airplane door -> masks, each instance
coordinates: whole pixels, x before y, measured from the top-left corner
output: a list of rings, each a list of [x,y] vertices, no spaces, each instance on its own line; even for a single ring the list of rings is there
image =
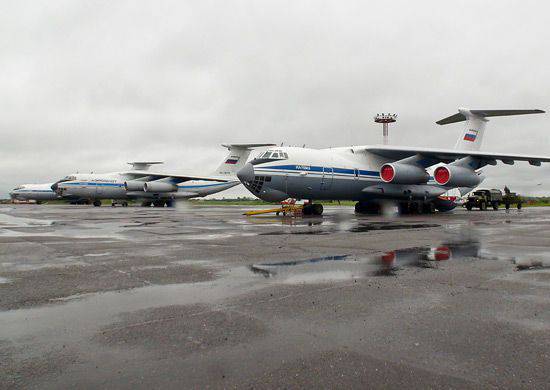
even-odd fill
[[[323,172],[321,181],[321,185],[320,189],[323,190],[327,190],[331,188],[333,179],[333,168],[331,167],[323,167]]]

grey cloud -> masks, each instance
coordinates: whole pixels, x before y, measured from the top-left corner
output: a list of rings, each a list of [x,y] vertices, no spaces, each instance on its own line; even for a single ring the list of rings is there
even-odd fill
[[[456,111],[457,106],[477,108],[549,108],[550,87],[547,75],[550,57],[545,49],[550,35],[546,19],[550,6],[536,1],[481,1],[447,2],[277,1],[118,1],[3,2],[0,6],[0,141],[0,193],[4,194],[17,183],[53,180],[76,170],[114,171],[135,158],[166,159],[168,168],[202,169],[224,157],[220,142],[272,141],[320,147],[380,142],[380,129],[371,122],[373,114],[384,111],[398,112],[400,121],[391,129],[392,143],[452,148],[460,132],[460,125],[440,127],[433,122]],[[484,148],[493,151],[550,154],[548,132],[550,117],[494,118],[489,125]],[[490,168],[487,185],[509,184],[521,191],[539,194],[549,192],[548,169],[519,166]]]

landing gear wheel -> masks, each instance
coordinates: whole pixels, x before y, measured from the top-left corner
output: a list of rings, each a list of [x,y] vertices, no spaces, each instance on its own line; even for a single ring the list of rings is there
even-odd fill
[[[433,214],[435,211],[435,206],[433,203],[429,202],[430,203],[424,203],[422,206],[422,213],[427,214]]]
[[[505,209],[508,210],[510,209],[510,203],[506,203],[505,205]]]
[[[406,202],[401,202],[403,203],[399,203],[398,207],[398,211],[400,215],[406,215],[410,213],[409,206],[410,205]]]
[[[497,211],[499,208],[499,204],[496,202],[495,202],[492,204],[493,210]]]
[[[128,207],[128,202],[124,201],[122,204],[123,207]]]
[[[409,206],[409,213],[412,214],[419,214],[420,208],[419,204],[415,202],[412,202]]]
[[[96,207],[100,207],[102,203],[101,200],[94,200],[93,202],[93,206]]]
[[[165,205],[165,201],[163,200],[161,201],[154,201],[153,203],[154,207],[164,207]]]
[[[366,214],[375,215],[380,214],[381,209],[379,204],[371,202],[367,202],[362,201],[355,203],[355,212],[358,214]]]
[[[143,201],[141,205],[143,207],[151,207],[152,203],[151,201]]]
[[[175,201],[173,200],[167,200],[166,202],[166,206],[169,207],[174,207],[175,205]]]
[[[313,215],[315,215],[319,216],[323,214],[323,211],[324,209],[322,204],[314,204],[312,205],[313,209]]]
[[[316,204],[308,203],[303,206],[302,211],[302,215],[307,216],[314,215],[319,216],[323,214],[323,208],[322,204]],[[284,212],[283,215],[285,214]]]
[[[466,209],[469,211],[471,211],[473,207],[472,208],[472,204],[468,203],[466,205]]]
[[[517,204],[517,209],[520,210],[522,209],[522,203],[521,202]]]

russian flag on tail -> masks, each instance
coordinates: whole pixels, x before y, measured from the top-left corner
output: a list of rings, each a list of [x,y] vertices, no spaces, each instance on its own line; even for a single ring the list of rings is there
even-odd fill
[[[476,139],[478,134],[478,130],[473,129],[469,129],[466,133],[463,139],[466,141],[474,142]]]
[[[227,164],[237,164],[237,163],[239,160],[239,156],[231,156],[224,162]]]

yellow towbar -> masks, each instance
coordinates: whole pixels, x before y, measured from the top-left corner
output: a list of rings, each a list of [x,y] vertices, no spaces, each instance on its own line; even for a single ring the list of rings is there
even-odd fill
[[[282,214],[284,216],[290,215],[294,216],[297,215],[301,215],[303,207],[302,205],[288,204],[284,204],[280,207],[275,208],[260,210],[254,210],[245,212],[243,215],[250,216],[266,214],[274,213],[278,215]]]

